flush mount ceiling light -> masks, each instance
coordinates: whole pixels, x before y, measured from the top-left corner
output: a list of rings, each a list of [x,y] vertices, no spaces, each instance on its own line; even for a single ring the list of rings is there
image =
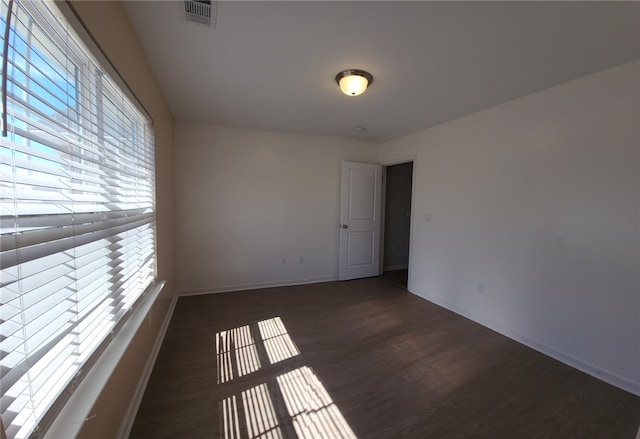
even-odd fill
[[[345,95],[352,96],[357,96],[362,94],[372,82],[373,78],[371,74],[365,71],[360,70],[350,69],[338,73],[335,78],[341,90]]]

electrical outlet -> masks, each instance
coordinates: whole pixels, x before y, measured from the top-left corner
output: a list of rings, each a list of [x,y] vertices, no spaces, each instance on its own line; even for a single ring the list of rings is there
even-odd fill
[[[483,294],[485,293],[485,285],[481,283],[479,283],[477,287],[478,291],[478,293]]]
[[[303,264],[304,262],[304,257],[301,256],[299,259],[299,264]]]
[[[281,265],[286,265],[286,258],[282,257],[284,258],[281,258]]]
[[[425,214],[424,217],[424,221],[427,223],[431,223],[431,214]]]

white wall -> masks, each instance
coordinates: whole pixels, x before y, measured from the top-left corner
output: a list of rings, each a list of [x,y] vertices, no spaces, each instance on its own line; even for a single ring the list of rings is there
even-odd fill
[[[340,185],[342,161],[378,162],[378,145],[331,137],[294,135],[181,122],[175,122],[177,215],[177,264],[178,290],[183,292],[220,291],[336,279],[338,272]]]
[[[409,285],[411,291],[513,337],[606,380],[640,394],[640,229],[639,224],[640,66],[637,62],[609,69],[382,145],[380,161],[387,162],[395,158],[417,154],[412,240],[412,264]],[[479,283],[485,285],[485,294],[479,294]],[[431,222],[425,222],[425,214],[431,215]]]

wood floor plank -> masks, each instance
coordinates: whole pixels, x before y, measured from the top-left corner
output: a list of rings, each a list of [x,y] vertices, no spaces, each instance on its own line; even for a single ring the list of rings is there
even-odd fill
[[[406,291],[395,279],[377,278],[187,297],[179,299],[131,433],[131,438],[247,438],[251,437],[466,438],[579,438],[634,439],[640,425],[640,398],[587,375]],[[223,336],[228,343],[229,352],[225,358],[217,352],[216,343]],[[287,334],[277,329],[280,321]]]

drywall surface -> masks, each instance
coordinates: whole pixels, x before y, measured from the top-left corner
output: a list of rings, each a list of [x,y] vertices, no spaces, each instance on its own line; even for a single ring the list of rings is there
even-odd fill
[[[409,245],[412,184],[413,162],[408,162],[386,167],[385,188],[386,186],[385,199],[384,246],[383,266],[385,270],[394,270],[407,268],[409,260]]]
[[[108,58],[154,120],[154,135],[156,154],[156,190],[158,277],[167,281],[162,293],[150,310],[145,322],[138,331],[124,356],[112,374],[107,385],[91,411],[91,415],[80,431],[79,438],[117,438],[122,425],[128,423],[133,401],[139,396],[136,392],[175,295],[175,202],[173,160],[173,121],[172,116],[119,2],[105,1],[73,1],[72,5]]]
[[[412,262],[409,285],[411,291],[471,318],[623,388],[640,394],[640,338],[639,231],[640,64],[636,62],[603,71],[387,143],[381,146],[381,162],[417,154],[412,239]]]
[[[377,163],[379,147],[369,143],[331,137],[295,135],[182,122],[175,122],[176,159],[178,290],[184,292],[225,291],[274,285],[311,282],[336,279],[338,273],[341,164],[343,160]]]

